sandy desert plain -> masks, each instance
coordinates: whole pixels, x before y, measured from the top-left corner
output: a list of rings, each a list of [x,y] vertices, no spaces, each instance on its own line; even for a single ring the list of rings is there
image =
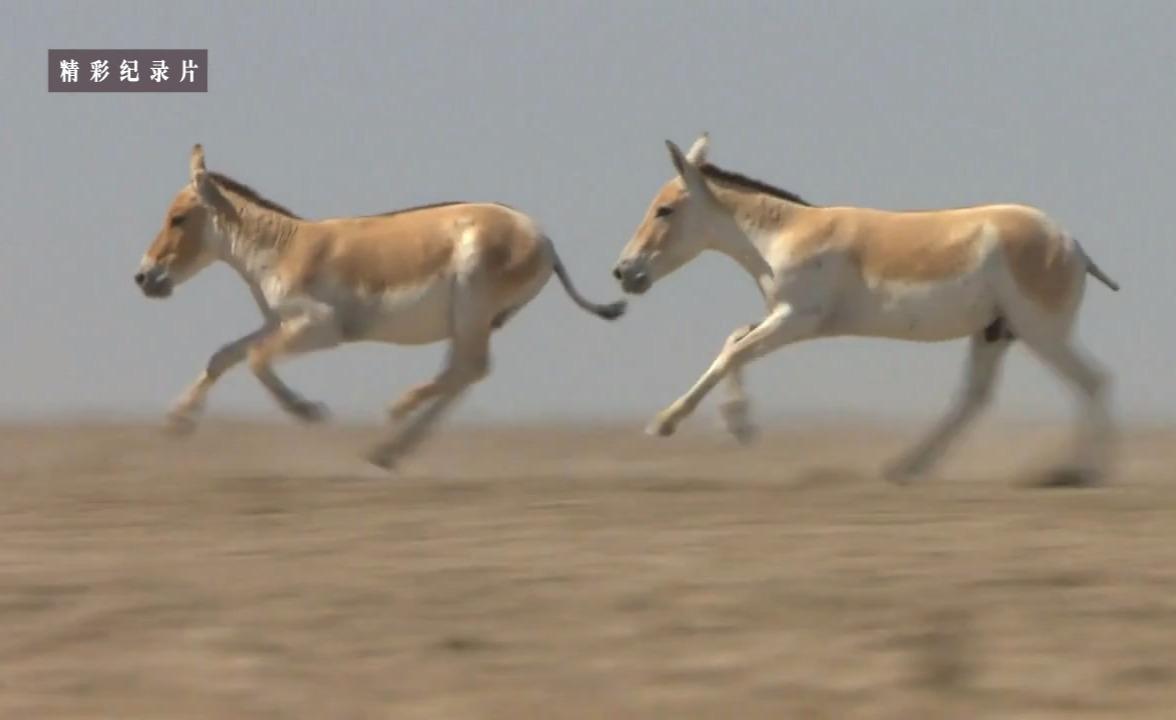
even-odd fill
[[[360,459],[379,426],[267,424],[211,418],[194,436],[175,442],[150,423],[9,424],[0,427],[0,718],[204,719],[791,718],[803,719],[1176,718],[1176,429],[1138,427],[1123,432],[1118,473],[1109,486],[1090,489],[1032,489],[1022,484],[1063,449],[1067,425],[1011,427],[989,422],[968,436],[934,479],[903,488],[881,481],[876,469],[921,428],[798,422],[774,427],[745,449],[707,427],[668,438],[648,438],[633,426],[446,426],[395,475],[380,474]]]

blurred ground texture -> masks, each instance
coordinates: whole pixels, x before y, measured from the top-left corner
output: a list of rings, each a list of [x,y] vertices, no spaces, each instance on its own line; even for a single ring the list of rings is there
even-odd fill
[[[885,484],[876,471],[922,428],[781,427],[744,449],[705,429],[665,439],[644,437],[639,428],[463,428],[448,424],[395,476],[380,475],[359,460],[380,429],[211,423],[179,442],[146,425],[0,426],[0,718],[298,718],[333,719],[600,718],[1172,718],[1176,702],[1176,431],[1138,429],[1123,438],[1120,471],[1111,486],[1095,489],[1027,489],[1019,483],[1062,451],[1064,427],[976,431],[934,477],[910,488]]]

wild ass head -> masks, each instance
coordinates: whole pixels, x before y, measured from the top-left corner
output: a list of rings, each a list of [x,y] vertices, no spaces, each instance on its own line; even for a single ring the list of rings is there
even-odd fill
[[[677,174],[663,185],[653,199],[636,231],[621,253],[613,273],[626,293],[643,294],[654,283],[692,260],[707,247],[706,238],[716,217],[717,203],[702,171],[709,145],[709,135],[703,132],[685,155],[672,141],[665,141]]]
[[[167,298],[176,286],[189,279],[221,256],[223,235],[213,221],[215,214],[234,214],[235,210],[206,171],[203,150],[200,144],[196,144],[191,151],[189,166],[189,183],[174,196],[165,214],[163,224],[144,256],[134,277],[135,282],[146,296],[154,298]]]

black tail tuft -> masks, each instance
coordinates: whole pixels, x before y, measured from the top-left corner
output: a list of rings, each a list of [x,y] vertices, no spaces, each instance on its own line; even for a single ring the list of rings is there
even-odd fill
[[[596,314],[601,317],[607,320],[614,320],[623,316],[627,308],[627,303],[624,299],[615,302],[607,304],[599,308]]]
[[[555,256],[553,264],[555,273],[571,299],[581,308],[597,316],[607,320],[614,320],[622,316],[627,308],[627,303],[624,299],[606,304],[598,304],[590,301],[581,296],[572,283],[569,275],[559,258]]]
[[[1119,292],[1120,288],[1119,284],[1109,277],[1091,258],[1074,237],[1074,241],[1077,245],[1085,262],[1087,272],[1098,280],[1114,292]]]

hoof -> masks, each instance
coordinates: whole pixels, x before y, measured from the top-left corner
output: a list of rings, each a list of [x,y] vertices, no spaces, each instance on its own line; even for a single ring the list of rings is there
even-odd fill
[[[883,467],[882,474],[883,479],[893,484],[903,486],[911,484],[922,477],[924,473],[919,469],[906,462],[896,462]]]
[[[395,470],[395,460],[392,455],[380,449],[375,449],[368,452],[365,456],[366,461],[370,464],[382,470],[391,472]]]
[[[1028,484],[1032,487],[1045,489],[1056,488],[1088,488],[1101,486],[1103,482],[1102,474],[1092,469],[1077,467],[1062,467],[1045,473]]]
[[[675,425],[671,421],[659,419],[649,424],[644,430],[647,435],[664,437],[672,435],[675,431]]]
[[[168,414],[164,426],[164,433],[173,437],[185,437],[192,434],[195,430],[197,425],[197,420],[191,414],[181,411],[177,411]]]
[[[732,437],[741,445],[746,446],[753,443],[757,435],[757,431],[754,425],[748,424],[736,427],[729,427],[728,430]]]
[[[748,445],[754,440],[758,430],[748,417],[748,411],[746,403],[731,403],[721,407],[721,412],[727,432],[741,445]]]
[[[326,405],[322,403],[307,401],[303,401],[291,405],[289,408],[290,413],[295,417],[300,420],[307,423],[318,423],[323,422],[330,417],[330,412]]]

